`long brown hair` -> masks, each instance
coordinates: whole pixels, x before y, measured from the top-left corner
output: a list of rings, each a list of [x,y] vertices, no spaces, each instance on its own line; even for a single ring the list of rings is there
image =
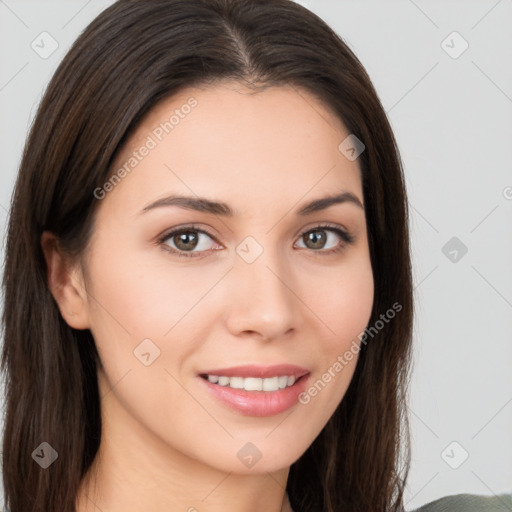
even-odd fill
[[[295,512],[378,512],[403,510],[403,494],[410,462],[409,433],[406,411],[413,309],[407,204],[402,165],[391,127],[366,71],[344,41],[319,17],[291,0],[119,0],[100,14],[79,37],[48,84],[26,143],[11,205],[3,282],[5,302],[3,317],[4,342],[1,363],[7,389],[3,445],[3,477],[6,505],[11,512],[73,512],[79,485],[97,453],[102,433],[96,368],[100,362],[90,330],[73,330],[63,319],[47,285],[46,266],[40,242],[44,229],[57,234],[62,248],[71,258],[80,258],[94,228],[94,214],[99,203],[93,192],[110,178],[115,157],[148,111],[160,101],[189,86],[211,84],[227,78],[258,88],[288,84],[314,94],[338,115],[348,130],[364,143],[365,149],[359,157],[375,291],[370,325],[383,324],[361,347],[356,369],[345,397],[323,430],[290,470],[287,491]],[[45,441],[59,453],[57,461],[44,470],[31,455]],[[380,318],[394,303],[402,306],[394,319],[385,323]]]

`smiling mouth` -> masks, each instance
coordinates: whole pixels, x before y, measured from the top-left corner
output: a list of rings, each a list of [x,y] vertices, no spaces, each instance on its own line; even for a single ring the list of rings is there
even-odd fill
[[[297,378],[292,375],[277,375],[273,377],[262,378],[254,377],[227,376],[208,374],[200,374],[201,378],[219,386],[248,391],[254,391],[275,392],[292,386],[298,381],[302,379],[305,375],[301,376]]]
[[[237,413],[253,417],[265,417],[277,415],[295,406],[298,402],[298,396],[303,392],[312,376],[311,372],[304,367],[291,364],[257,365],[252,364],[229,367],[204,369],[197,374],[198,378],[212,396],[222,404]]]

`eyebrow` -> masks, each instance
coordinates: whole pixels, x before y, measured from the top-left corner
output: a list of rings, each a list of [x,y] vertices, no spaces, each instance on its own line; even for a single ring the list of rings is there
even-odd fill
[[[211,200],[206,198],[187,196],[172,195],[155,201],[144,207],[140,214],[142,214],[154,209],[163,207],[176,206],[186,209],[228,217],[234,217],[237,213],[228,204]],[[363,205],[357,196],[350,192],[344,192],[339,194],[324,197],[312,200],[301,207],[296,213],[298,216],[306,216],[318,211],[322,211],[336,204],[350,203],[364,209]]]

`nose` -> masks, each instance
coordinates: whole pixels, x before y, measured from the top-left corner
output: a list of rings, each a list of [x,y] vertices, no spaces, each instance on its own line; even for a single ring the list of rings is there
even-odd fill
[[[301,303],[297,296],[296,284],[293,277],[293,273],[275,257],[270,257],[270,251],[265,251],[256,261],[249,263],[238,257],[233,269],[230,273],[229,305],[227,309],[227,327],[234,336],[250,335],[266,340],[272,340],[283,336],[298,328],[301,320],[299,307]]]

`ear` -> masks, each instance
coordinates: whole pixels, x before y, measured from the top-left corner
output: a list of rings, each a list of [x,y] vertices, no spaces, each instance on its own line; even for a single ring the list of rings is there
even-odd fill
[[[41,245],[46,262],[47,270],[47,282],[49,289],[58,305],[62,316],[68,325],[75,329],[86,329],[90,327],[87,294],[82,272],[78,265],[72,265],[65,256],[59,247],[58,238],[52,232],[44,231],[41,237]]]

